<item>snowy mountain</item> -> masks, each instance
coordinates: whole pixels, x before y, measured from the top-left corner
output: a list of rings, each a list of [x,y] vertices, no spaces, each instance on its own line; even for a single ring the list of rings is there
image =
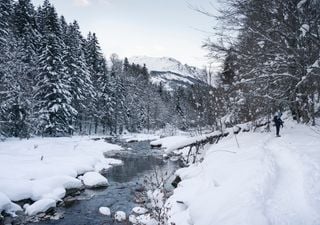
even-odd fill
[[[157,57],[139,56],[135,56],[128,59],[130,63],[133,63],[137,64],[142,65],[146,64],[151,76],[151,80],[154,84],[158,84],[162,83],[167,90],[173,90],[177,87],[186,87],[193,84],[200,83],[205,83],[201,80],[205,77],[205,72],[198,68],[184,64],[177,60],[173,58],[167,57]]]

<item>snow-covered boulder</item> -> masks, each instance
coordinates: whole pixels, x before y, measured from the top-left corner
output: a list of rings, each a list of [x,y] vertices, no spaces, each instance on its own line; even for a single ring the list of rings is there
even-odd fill
[[[83,180],[83,182],[86,186],[91,188],[102,187],[108,186],[108,181],[105,177],[100,174],[96,172],[88,172],[84,174],[81,179]]]
[[[101,207],[100,206],[99,211],[102,215],[108,216],[112,215],[111,214],[110,208],[106,207]]]
[[[128,219],[131,224],[137,224],[138,222],[135,215],[129,215]]]
[[[16,204],[11,202],[9,198],[4,194],[0,192],[0,214],[3,211],[7,212],[6,213],[14,215],[15,212],[18,211],[22,211],[21,207],[20,206]]]
[[[119,222],[126,220],[126,213],[122,211],[117,211],[115,214],[115,220]]]
[[[140,214],[138,215],[143,214],[144,214],[148,212],[148,210],[142,207],[134,207],[132,210],[132,212],[136,213],[134,214]]]
[[[25,206],[26,212],[26,214],[30,216],[35,215],[42,212],[45,212],[52,208],[56,207],[56,201],[52,199],[48,199],[48,198],[46,199],[42,199],[35,202],[31,205],[27,205]]]

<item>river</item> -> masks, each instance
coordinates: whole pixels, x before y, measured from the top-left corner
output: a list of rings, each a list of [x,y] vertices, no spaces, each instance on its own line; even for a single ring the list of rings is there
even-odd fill
[[[43,225],[55,224],[64,225],[99,225],[106,224],[110,225],[115,224],[129,224],[127,221],[123,222],[115,222],[112,215],[119,210],[126,212],[127,216],[131,213],[132,208],[139,205],[135,201],[135,194],[144,188],[143,181],[145,177],[154,174],[154,167],[158,167],[162,170],[172,174],[175,171],[176,167],[175,163],[163,160],[161,151],[157,149],[150,149],[150,141],[141,141],[143,142],[123,143],[119,143],[123,146],[124,150],[120,151],[108,152],[105,157],[109,157],[123,160],[123,165],[113,167],[103,173],[109,181],[109,187],[102,189],[86,189],[76,198],[80,200],[73,201],[73,204],[63,204],[55,209],[55,214],[59,215],[63,218],[56,220],[42,220],[38,222],[24,222],[24,224]],[[112,217],[105,216],[99,213],[99,207],[104,206],[111,208]]]

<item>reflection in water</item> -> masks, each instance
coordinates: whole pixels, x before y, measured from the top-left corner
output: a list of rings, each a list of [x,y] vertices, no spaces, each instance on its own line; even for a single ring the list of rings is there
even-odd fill
[[[157,157],[149,155],[150,156],[145,156],[137,157],[133,155],[125,155],[127,156],[119,157],[123,162],[123,166],[117,166],[112,168],[105,173],[106,177],[110,180],[121,183],[130,181],[131,179],[139,173],[146,171],[151,170],[156,166],[159,166],[164,164],[163,160]]]
[[[65,218],[54,221],[55,220],[42,221],[39,223],[33,223],[38,225],[47,224],[76,225],[97,225],[128,224],[127,222],[121,223],[114,222],[112,217],[108,217],[101,215],[98,211],[99,207],[104,206],[110,207],[112,213],[118,210],[125,211],[129,215],[131,209],[137,205],[134,201],[134,194],[136,190],[141,189],[144,176],[151,174],[154,167],[160,166],[163,170],[172,172],[175,168],[175,165],[171,162],[165,162],[161,159],[159,151],[151,149],[148,141],[126,144],[126,147],[131,149],[118,152],[111,152],[106,156],[123,160],[123,165],[114,167],[110,169],[103,174],[108,178],[110,185],[107,189],[87,190],[80,197],[88,197],[89,200],[78,201],[70,207],[61,207],[56,210],[63,212]]]

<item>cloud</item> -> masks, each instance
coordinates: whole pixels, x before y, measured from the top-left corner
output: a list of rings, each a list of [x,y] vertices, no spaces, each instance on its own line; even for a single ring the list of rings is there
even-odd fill
[[[85,7],[90,5],[91,4],[90,0],[73,0],[73,1],[76,6]]]

